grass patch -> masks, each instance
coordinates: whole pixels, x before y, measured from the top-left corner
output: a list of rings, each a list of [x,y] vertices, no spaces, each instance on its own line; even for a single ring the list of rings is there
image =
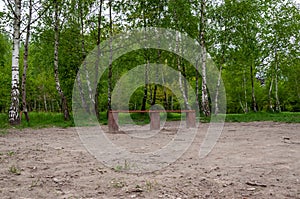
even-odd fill
[[[3,136],[9,134],[9,133],[8,129],[0,129],[0,136]]]
[[[40,113],[35,112],[31,112],[29,113],[30,121],[28,122],[26,121],[24,116],[23,115],[22,121],[20,127],[23,128],[29,127],[34,128],[56,127],[61,127],[65,128],[74,126],[74,123],[72,117],[70,121],[65,121],[62,113],[54,113],[48,112],[50,113],[42,112],[38,112]]]
[[[22,116],[21,123],[22,124],[13,126],[18,129],[29,128],[36,128],[57,127],[61,127],[65,128],[75,126],[72,118],[70,121],[65,121],[62,113],[41,112],[30,112],[29,115],[30,121],[28,122],[26,121],[24,113]],[[11,127],[8,121],[8,116],[9,115],[1,113],[3,114],[0,114],[0,129],[2,129],[0,132],[4,132],[5,134],[7,129],[11,128]]]
[[[132,124],[132,120],[136,125],[142,125],[149,124],[150,122],[150,118],[148,113],[119,113],[119,124]]]
[[[64,128],[71,127],[75,126],[73,119],[69,121],[64,121],[63,113],[29,112],[30,122],[26,122],[24,115],[22,116],[21,124],[13,127],[18,129],[29,128],[37,128],[56,127],[60,127]],[[285,112],[277,113],[259,112],[255,113],[251,112],[246,114],[227,114],[224,122],[244,122],[265,121],[269,121],[291,123],[300,123],[300,112]],[[150,122],[149,114],[147,113],[141,114],[143,113],[119,113],[119,124],[133,124],[140,125],[149,124]],[[8,115],[3,113],[0,116],[0,136],[8,134],[10,126],[8,120]],[[185,120],[185,113],[182,114],[178,113],[167,113],[167,121],[180,121],[181,119]],[[101,125],[107,125],[107,119],[106,112],[101,112],[100,115],[99,121]],[[200,122],[205,123],[210,122],[210,117],[201,116],[197,118]],[[163,119],[166,115],[161,112],[161,119]],[[90,124],[79,124],[85,126]]]
[[[276,113],[260,112],[256,112],[258,113],[250,112],[252,113],[242,114],[227,114],[226,117],[225,121],[228,122],[245,122],[264,121],[282,122],[289,123],[300,123],[300,112],[286,112]]]
[[[9,167],[9,172],[15,175],[21,175],[21,170],[14,165],[13,165]]]

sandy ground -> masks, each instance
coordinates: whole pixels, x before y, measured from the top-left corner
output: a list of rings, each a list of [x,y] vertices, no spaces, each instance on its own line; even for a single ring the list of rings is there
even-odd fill
[[[151,173],[132,174],[122,170],[131,169],[121,165],[111,168],[105,166],[88,152],[81,142],[75,128],[63,129],[59,128],[12,130],[8,134],[0,136],[0,198],[134,198],[255,198],[300,198],[300,124],[293,124],[266,122],[256,122],[252,123],[226,123],[222,134],[212,152],[204,159],[198,158],[199,146],[202,142],[209,124],[202,124],[192,145],[177,161],[162,169]],[[141,149],[147,149],[161,147],[167,143],[166,138],[172,139],[174,135],[172,128],[178,124],[174,122],[168,122],[163,130]],[[107,136],[117,144],[126,147],[132,147],[125,134],[107,134]]]

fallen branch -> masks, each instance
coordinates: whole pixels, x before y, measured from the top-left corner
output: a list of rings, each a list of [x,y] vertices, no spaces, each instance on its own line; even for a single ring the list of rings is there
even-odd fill
[[[266,187],[268,186],[265,184],[260,183],[255,181],[253,182],[249,181],[245,183],[248,185],[253,186]]]

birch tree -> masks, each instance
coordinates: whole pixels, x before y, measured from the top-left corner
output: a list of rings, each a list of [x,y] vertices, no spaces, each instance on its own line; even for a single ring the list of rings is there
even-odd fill
[[[102,22],[102,14],[103,0],[100,0],[99,5],[99,10],[97,18],[97,56],[95,64],[95,80],[94,84],[95,92],[95,110],[97,118],[99,118],[99,110],[98,99],[99,91],[97,87],[99,72],[98,66],[100,61],[100,56],[101,52],[100,45],[101,41],[101,37],[102,29],[101,30]]]
[[[33,4],[32,0],[29,0],[28,17],[28,21],[26,29],[26,35],[24,47],[24,55],[23,66],[22,85],[22,105],[24,114],[27,122],[29,122],[29,118],[27,106],[26,95],[26,82],[28,63],[28,52],[31,27],[32,15],[32,9],[33,7],[32,2]]]
[[[59,4],[58,0],[54,0],[53,2],[54,6],[54,34],[55,38],[54,45],[54,71],[55,79],[56,89],[61,99],[63,114],[64,114],[64,118],[65,120],[69,120],[70,118],[69,110],[68,109],[67,100],[62,89],[60,84],[58,66],[59,68],[59,37],[60,29],[59,31],[60,26],[59,15],[60,10],[59,9]]]
[[[200,41],[202,57],[202,69],[201,67],[202,73],[202,110],[205,116],[210,116],[210,110],[208,94],[207,85],[207,81],[206,70],[207,72],[206,65],[207,54],[206,51],[206,41],[205,37],[206,19],[206,0],[201,0],[201,24],[199,32]]]
[[[268,94],[269,102],[269,109],[272,111],[280,112],[281,110],[281,103],[279,97],[279,86],[280,80],[283,75],[282,70],[290,64],[287,63],[283,64],[283,60],[287,57],[293,58],[298,45],[295,43],[297,36],[299,39],[299,20],[297,20],[297,14],[299,17],[299,10],[289,1],[285,2],[281,2],[280,0],[272,1],[267,1],[267,6],[271,8],[265,12],[265,20],[263,26],[263,31],[262,38],[266,41],[264,46],[264,50],[265,56],[269,58],[270,61],[266,64],[265,68],[262,68],[267,72],[266,78],[269,78],[269,90]],[[275,97],[275,103],[273,103],[273,90]]]
[[[13,40],[12,61],[12,69],[11,100],[11,105],[9,111],[9,120],[10,124],[15,125],[20,123],[19,108],[19,97],[20,93],[19,88],[19,66],[20,46],[20,35],[21,15],[21,0],[15,0],[14,3],[14,9],[12,10],[14,18],[13,33]],[[12,7],[13,7],[11,3],[8,0],[8,4]]]
[[[112,58],[113,54],[112,44],[113,28],[112,11],[112,0],[110,0],[109,3],[109,36],[110,54],[109,58],[108,75],[108,107],[107,105],[108,112],[112,109],[111,105],[111,101],[112,85]]]

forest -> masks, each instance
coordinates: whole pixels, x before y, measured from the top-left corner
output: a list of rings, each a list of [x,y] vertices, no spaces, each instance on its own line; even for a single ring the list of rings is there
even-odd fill
[[[199,109],[201,113],[206,116],[219,113],[218,108],[212,109],[212,105],[223,99],[220,94],[212,95],[207,87],[206,75],[209,71],[209,65],[214,64],[220,73],[215,75],[217,79],[216,90],[221,84],[225,87],[226,113],[279,112],[300,112],[300,5],[291,0],[147,0],[29,0],[4,0],[0,12],[0,112],[5,114],[10,124],[19,124],[22,113],[29,122],[29,112],[62,112],[66,121],[72,118],[72,95],[74,83],[83,84],[84,92],[93,94],[93,104],[97,115],[112,109],[111,94],[115,86],[122,76],[139,65],[144,65],[147,72],[150,63],[166,65],[179,72],[184,78],[180,82],[183,99],[176,98],[172,91],[164,86],[147,82],[135,90],[130,97],[129,106],[130,110],[148,110],[153,104],[159,104],[167,110],[179,109],[182,103],[188,109]],[[77,73],[88,55],[104,41],[112,41],[116,35],[137,29],[147,30],[152,27],[163,28],[177,31],[196,41],[202,49],[197,56],[202,58],[196,70],[189,61],[171,52],[159,49],[141,49],[130,52],[111,62],[95,86],[90,86],[95,82],[81,81],[77,77]],[[187,104],[187,84],[191,85],[197,96],[193,104]],[[82,97],[83,109],[90,99]],[[147,78],[148,73],[139,74]],[[125,88],[122,92],[133,92]]]

